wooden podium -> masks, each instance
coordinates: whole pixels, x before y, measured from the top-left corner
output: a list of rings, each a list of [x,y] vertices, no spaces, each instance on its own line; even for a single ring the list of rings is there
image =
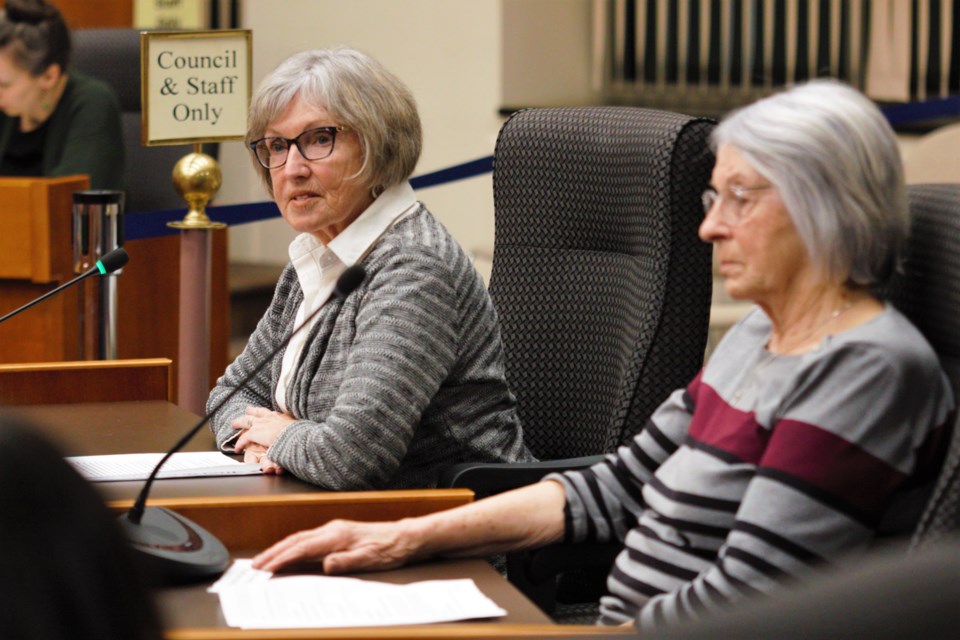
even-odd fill
[[[89,187],[85,175],[56,178],[0,178],[0,202],[4,203],[0,226],[0,316],[40,296],[76,276],[73,269],[72,218],[72,193]],[[179,275],[179,238],[175,235],[125,242],[131,260],[117,280],[117,358],[168,358],[176,362],[178,355]],[[98,300],[98,279],[90,278],[82,284],[63,291],[0,325],[0,363],[71,361],[91,357],[90,326],[96,318],[95,305]],[[210,387],[227,366],[229,330],[229,294],[227,280],[227,230],[214,231],[212,249]],[[173,389],[177,389],[174,370]]]
[[[61,178],[0,178],[0,202],[4,203],[0,229],[0,315],[15,309],[74,277],[72,261],[71,217],[73,192],[89,188],[86,176],[70,176]],[[74,287],[58,294],[0,325],[0,362],[24,362],[76,360],[81,358],[81,329],[79,320],[81,287]]]

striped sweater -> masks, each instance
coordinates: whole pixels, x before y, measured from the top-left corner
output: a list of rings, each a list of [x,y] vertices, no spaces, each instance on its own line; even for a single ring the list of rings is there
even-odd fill
[[[620,539],[625,544],[608,579],[609,594],[601,599],[601,622],[618,623],[635,618],[641,629],[693,618],[754,594],[770,592],[845,554],[866,548],[875,537],[879,522],[897,494],[918,480],[919,470],[929,470],[943,440],[954,400],[948,382],[924,337],[889,304],[875,319],[825,340],[816,350],[801,355],[773,357],[764,347],[770,333],[769,319],[756,308],[727,334],[702,372],[684,389],[677,391],[655,412],[645,430],[628,445],[589,470],[556,476],[567,488],[567,539],[572,541]]]
[[[523,442],[514,399],[505,380],[503,352],[496,313],[482,281],[468,257],[440,223],[422,206],[388,230],[362,262],[368,274],[358,289],[344,300],[331,299],[323,308],[305,346],[286,394],[286,405],[295,418],[269,449],[268,457],[299,478],[330,490],[353,490],[434,486],[442,468],[465,461],[503,462],[532,460]],[[238,358],[229,367],[208,398],[208,409],[216,404],[290,332],[303,295],[294,268],[289,264],[282,274],[271,305]],[[236,431],[229,424],[249,406],[277,408],[273,398],[282,363],[282,352],[211,419],[211,426],[221,447],[228,447]]]

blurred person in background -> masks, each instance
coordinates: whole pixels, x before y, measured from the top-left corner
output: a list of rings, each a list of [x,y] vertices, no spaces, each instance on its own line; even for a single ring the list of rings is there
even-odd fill
[[[45,0],[7,0],[0,16],[0,176],[55,177],[77,174],[89,175],[91,189],[124,189],[124,153],[119,100],[108,85],[97,79],[69,71],[71,43],[69,30],[59,10]]]

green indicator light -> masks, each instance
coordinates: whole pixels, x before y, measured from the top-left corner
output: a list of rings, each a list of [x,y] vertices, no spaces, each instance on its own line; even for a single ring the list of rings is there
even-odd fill
[[[103,265],[101,261],[97,261],[96,265],[102,275],[105,275],[107,272]]]

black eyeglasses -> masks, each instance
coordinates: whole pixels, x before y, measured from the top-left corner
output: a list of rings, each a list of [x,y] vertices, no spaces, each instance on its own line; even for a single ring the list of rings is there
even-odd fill
[[[265,137],[253,142],[248,145],[261,165],[268,170],[281,167],[286,163],[290,147],[295,145],[303,158],[307,160],[320,160],[330,156],[334,148],[337,133],[345,131],[345,127],[335,126],[327,126],[307,130],[292,139],[280,137]]]

